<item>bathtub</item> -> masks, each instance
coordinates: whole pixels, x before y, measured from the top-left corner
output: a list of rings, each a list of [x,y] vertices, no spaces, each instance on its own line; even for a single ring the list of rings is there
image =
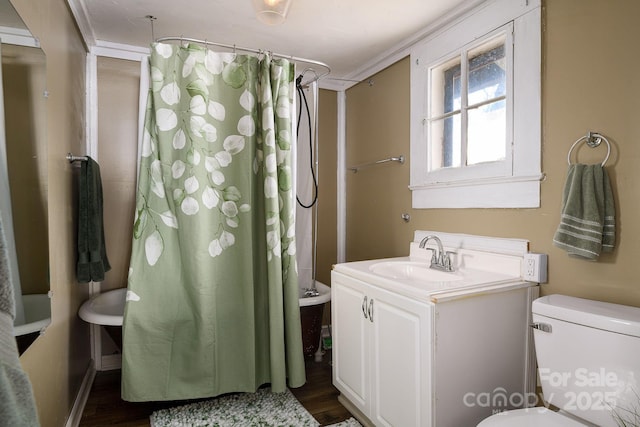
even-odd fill
[[[22,295],[25,317],[25,323],[14,325],[14,334],[20,354],[42,333],[51,322],[50,296],[47,294],[33,294],[31,295]]]
[[[102,325],[117,345],[121,347],[122,339],[121,327],[123,322],[125,300],[127,288],[120,288],[105,292],[93,297],[82,304],[78,313],[80,318],[89,323]],[[304,296],[305,289],[299,289],[299,302],[303,341],[303,351],[306,358],[315,355],[319,347],[322,323],[324,304],[330,300],[331,292],[328,286],[316,280],[316,287],[319,292],[319,296],[308,297]]]
[[[311,357],[315,355],[315,360],[320,362],[322,355],[319,348],[321,335],[323,314],[325,303],[329,302],[331,295],[330,287],[316,280],[316,288],[319,292],[319,296],[305,297],[305,290],[301,288],[299,291],[299,300],[303,347],[303,353],[306,358]]]
[[[119,348],[122,348],[122,329],[125,301],[127,288],[119,288],[98,294],[83,303],[78,314],[80,318],[87,322],[92,324],[101,325]]]

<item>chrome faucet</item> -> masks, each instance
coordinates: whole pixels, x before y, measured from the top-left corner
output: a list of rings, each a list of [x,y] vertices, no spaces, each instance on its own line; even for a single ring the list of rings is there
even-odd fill
[[[432,251],[432,255],[430,267],[431,268],[443,271],[450,272],[454,271],[452,264],[450,255],[456,252],[447,251],[445,252],[440,238],[435,235],[429,235],[422,239],[419,245],[419,248],[428,250]],[[427,248],[425,247],[429,240],[435,240],[437,245],[437,249]]]

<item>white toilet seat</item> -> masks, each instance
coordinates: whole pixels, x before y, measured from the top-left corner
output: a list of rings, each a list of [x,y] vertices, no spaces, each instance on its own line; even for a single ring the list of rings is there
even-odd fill
[[[494,415],[480,422],[476,427],[585,427],[586,425],[568,417],[543,407],[530,408],[507,411]]]

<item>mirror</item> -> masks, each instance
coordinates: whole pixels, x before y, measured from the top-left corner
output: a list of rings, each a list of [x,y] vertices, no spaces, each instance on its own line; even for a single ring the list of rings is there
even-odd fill
[[[8,0],[0,0],[0,43],[2,84],[0,88],[0,171],[0,211],[3,228],[10,258],[9,262],[14,290],[16,313],[14,328],[19,351],[21,355],[50,322],[48,214],[45,84],[46,80],[46,57],[39,45]]]

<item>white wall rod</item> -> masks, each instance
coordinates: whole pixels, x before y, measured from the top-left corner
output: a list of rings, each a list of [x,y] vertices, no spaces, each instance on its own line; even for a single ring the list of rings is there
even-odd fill
[[[372,166],[385,163],[392,162],[397,162],[401,164],[403,164],[405,160],[404,155],[401,155],[397,157],[391,157],[372,162],[362,164],[355,166],[354,166],[347,168],[355,173],[356,173],[361,169]]]

